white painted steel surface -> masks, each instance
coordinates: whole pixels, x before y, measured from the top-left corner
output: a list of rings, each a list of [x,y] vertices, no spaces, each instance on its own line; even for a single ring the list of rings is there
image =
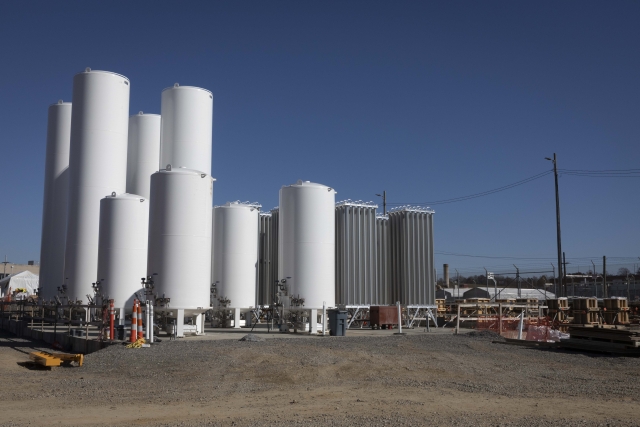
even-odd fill
[[[230,300],[228,308],[239,308],[244,309],[256,306],[256,296],[258,265],[259,207],[236,202],[232,202],[222,206],[217,206],[214,210],[213,281],[216,285],[217,298]]]
[[[98,244],[100,200],[113,192],[124,193],[126,185],[128,119],[130,85],[127,78],[111,72],[87,70],[74,76],[73,85],[73,102],[70,147],[69,174],[69,200],[65,263],[65,276],[68,288],[67,295],[70,299],[80,299],[86,302],[86,294],[92,294],[93,290],[91,284],[96,281],[98,257]]]
[[[393,303],[392,299],[390,267],[389,244],[389,216],[379,215],[376,218],[376,255],[377,259],[376,268],[376,281],[380,298],[379,305],[389,305]]]
[[[205,89],[187,86],[175,86],[166,89],[162,92],[161,103],[161,149],[159,168],[163,169],[170,163],[174,168],[183,167],[201,171],[211,176],[213,99],[211,92]]]
[[[280,191],[279,216],[279,269],[280,279],[285,279],[289,295],[305,299],[304,308],[322,308],[324,300],[329,308],[335,306],[335,190],[327,186],[306,181],[299,181],[295,184],[282,187]]]
[[[98,278],[101,282],[101,290],[107,299],[114,299],[115,308],[120,309],[131,310],[135,292],[141,291],[141,278],[146,277],[147,263],[147,235],[149,216],[149,201],[141,196],[125,193],[104,198],[100,201],[100,219],[98,265]]]
[[[171,299],[170,304],[171,309],[179,309],[192,310],[210,307],[212,214],[213,179],[209,175],[202,172],[184,168],[173,168],[154,173],[151,178],[151,187],[147,275],[157,274],[155,278],[155,288],[159,297],[164,296]]]
[[[127,169],[126,189],[127,193],[139,195],[148,199],[150,194],[150,181],[151,175],[159,170],[160,142],[161,116],[156,114],[145,114],[141,113],[129,117],[128,142]]]
[[[60,101],[48,107],[48,115],[44,190],[39,283],[41,297],[49,299],[56,295],[58,287],[64,283],[64,262],[67,220],[69,177],[69,159],[71,124],[72,104]]]
[[[335,210],[336,232],[336,303],[340,305],[378,305],[382,303],[376,280],[376,267],[377,263],[376,250],[376,204],[364,202],[355,202],[349,200],[337,203]]]
[[[389,213],[390,261],[390,269],[392,284],[392,296],[394,301],[399,301],[404,305],[435,305],[435,287],[436,281],[434,265],[433,238],[433,211],[427,208],[401,207]]]
[[[278,225],[279,213],[277,207],[268,213],[260,213],[260,239],[259,243],[260,247],[259,278],[258,285],[258,305],[268,305],[273,303],[274,284],[279,279],[278,270]]]

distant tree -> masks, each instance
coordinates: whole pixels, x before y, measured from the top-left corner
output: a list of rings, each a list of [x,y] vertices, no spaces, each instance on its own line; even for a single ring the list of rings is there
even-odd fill
[[[620,276],[626,276],[631,273],[629,269],[625,267],[620,267],[617,274]]]

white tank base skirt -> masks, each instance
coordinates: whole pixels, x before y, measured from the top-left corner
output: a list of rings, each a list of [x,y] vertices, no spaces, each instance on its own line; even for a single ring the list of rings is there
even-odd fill
[[[183,309],[166,307],[154,306],[154,312],[155,314],[168,319],[167,328],[168,326],[167,332],[172,335],[171,331],[173,323],[172,321],[175,320],[177,338],[182,338],[187,335],[205,335],[204,329],[205,323],[205,313],[212,308],[210,307],[195,309]]]
[[[303,308],[293,309],[284,309],[285,318],[288,312],[304,313],[302,315],[308,319],[304,322],[298,322],[292,326],[284,325],[280,325],[280,332],[308,333],[310,335],[320,335],[320,336],[328,334],[328,318],[326,314],[327,307],[323,310],[322,308],[318,309],[311,309],[304,307]]]
[[[222,308],[214,307],[213,311],[218,313],[222,312],[231,313],[231,317],[223,316],[223,322],[216,327],[223,328],[235,328],[233,329],[249,328],[253,327],[253,311],[256,309],[252,307],[248,308]],[[242,315],[244,315],[244,319],[242,319]]]

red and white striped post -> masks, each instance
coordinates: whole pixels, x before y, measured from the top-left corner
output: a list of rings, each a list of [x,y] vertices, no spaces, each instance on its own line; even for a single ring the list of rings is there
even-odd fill
[[[131,320],[131,325],[130,342],[132,343],[136,341],[137,339],[137,330],[138,332],[137,323],[137,309],[138,299],[134,300],[132,313]]]

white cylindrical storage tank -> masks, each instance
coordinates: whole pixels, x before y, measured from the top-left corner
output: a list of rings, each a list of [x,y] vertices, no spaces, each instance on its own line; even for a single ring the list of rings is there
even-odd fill
[[[280,279],[286,279],[286,285],[290,296],[304,298],[304,308],[322,308],[324,301],[328,307],[335,306],[335,199],[336,191],[327,186],[306,181],[299,181],[295,184],[282,187],[280,191],[279,222],[279,269]]]
[[[130,86],[127,78],[116,73],[88,70],[75,75],[73,82],[73,103],[70,146],[69,177],[69,203],[65,263],[65,278],[67,285],[67,296],[71,299],[79,299],[86,302],[86,294],[93,294],[92,283],[96,281],[97,272],[100,200],[113,192],[124,193],[126,185],[128,115]]]
[[[98,264],[98,278],[101,283],[102,294],[108,299],[113,299],[117,309],[123,308],[131,312],[135,292],[141,291],[141,278],[146,277],[147,261],[147,236],[149,216],[149,201],[141,196],[126,193],[117,195],[114,193],[100,201],[100,218]]]
[[[209,175],[202,172],[184,168],[173,168],[169,165],[166,170],[160,170],[151,176],[151,189],[149,226],[147,275],[158,274],[154,277],[156,294],[160,297],[170,298],[170,309],[202,310],[210,307],[211,263],[212,207],[213,180]]]
[[[210,91],[197,87],[181,86],[177,84],[162,91],[161,104],[161,143],[159,168],[163,169],[168,163],[176,167],[183,167],[201,171],[211,176],[213,96]]]
[[[145,114],[142,112],[129,118],[127,168],[126,189],[127,193],[139,195],[148,199],[150,194],[150,181],[151,175],[159,170],[160,142],[161,116],[156,114]]]
[[[216,295],[218,300],[223,299],[230,301],[227,307],[244,309],[256,306],[256,292],[258,264],[258,250],[259,206],[255,205],[232,202],[225,205],[215,207],[213,221],[214,225],[213,266],[213,281],[216,285]]]
[[[64,262],[67,220],[69,177],[69,159],[71,124],[72,104],[60,101],[49,107],[48,112],[43,209],[40,264],[40,274],[39,285],[41,298],[49,299],[57,294],[57,288],[64,283]]]

